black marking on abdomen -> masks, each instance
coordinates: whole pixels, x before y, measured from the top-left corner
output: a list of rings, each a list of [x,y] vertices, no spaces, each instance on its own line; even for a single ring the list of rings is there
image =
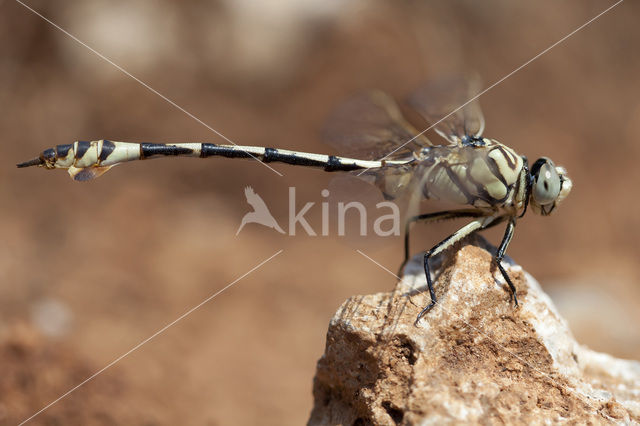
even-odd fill
[[[222,156],[228,158],[251,158],[253,155],[243,150],[234,148],[207,143],[203,143],[201,148],[201,152],[200,157],[205,158],[211,156]]]
[[[99,157],[99,161],[101,162],[107,159],[112,152],[113,152],[115,148],[115,144],[112,142],[107,140],[103,140],[102,148]]]
[[[323,161],[311,159],[306,157],[292,153],[280,153],[277,149],[271,148],[265,148],[265,152],[263,158],[263,162],[267,163],[273,161],[280,162],[292,165],[298,165],[312,167],[326,167],[327,163]]]
[[[279,157],[278,152],[277,150],[273,148],[265,147],[262,161],[266,163],[273,161],[278,161]]]
[[[56,152],[54,149],[50,148],[43,151],[42,156],[46,161],[51,161],[49,162],[55,161],[56,157]]]
[[[91,142],[85,141],[78,141],[77,144],[77,149],[76,149],[74,154],[76,159],[81,159],[86,153],[90,147],[91,146]]]
[[[152,156],[159,155],[169,156],[188,155],[193,153],[192,149],[183,147],[179,147],[175,145],[162,144],[148,143],[141,143],[140,148],[141,160]]]
[[[57,145],[55,149],[58,158],[65,158],[68,154],[69,150],[73,149],[73,144],[65,144],[63,145]]]
[[[337,171],[349,171],[358,170],[364,168],[354,164],[346,164],[342,163],[338,157],[330,155],[326,164],[324,170],[328,172]]]

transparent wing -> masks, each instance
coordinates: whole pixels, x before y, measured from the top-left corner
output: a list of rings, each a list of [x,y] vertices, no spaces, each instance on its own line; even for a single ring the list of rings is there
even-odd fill
[[[481,85],[478,77],[454,77],[427,85],[417,90],[408,100],[409,104],[429,122],[433,125],[437,133],[455,145],[460,145],[465,137],[480,137],[484,129],[485,123],[479,104],[476,100],[470,102],[480,91]]]
[[[336,176],[329,185],[331,189],[330,202],[358,202],[365,206],[373,206],[368,217],[376,219],[381,211],[375,209],[380,201],[391,201],[397,208],[398,218],[403,226],[408,217],[415,215],[420,207],[419,202],[422,198],[422,192],[419,186],[423,183],[421,178],[414,173],[421,168],[418,161],[409,164],[399,165],[390,165],[379,168],[372,168],[361,171],[356,171]]]
[[[391,165],[380,168],[372,168],[349,173],[354,175],[378,188],[383,194],[385,199],[390,200],[401,198],[409,187],[415,167],[415,163],[403,165]]]
[[[423,146],[431,146],[430,140],[423,136],[416,136],[419,132],[404,118],[397,103],[388,95],[380,91],[370,91],[349,99],[337,108],[328,121],[323,134],[326,143],[338,150],[340,154],[351,157],[374,160],[386,159],[393,160],[413,158],[413,152],[420,150]]]

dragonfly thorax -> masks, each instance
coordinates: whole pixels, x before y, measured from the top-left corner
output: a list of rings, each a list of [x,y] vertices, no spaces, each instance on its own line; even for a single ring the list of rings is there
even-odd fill
[[[482,208],[512,208],[517,210],[524,205],[526,179],[521,178],[525,170],[523,158],[510,148],[494,140],[485,138],[469,138],[467,143],[455,146],[432,146],[422,150],[421,167],[423,193],[426,198],[435,199]]]

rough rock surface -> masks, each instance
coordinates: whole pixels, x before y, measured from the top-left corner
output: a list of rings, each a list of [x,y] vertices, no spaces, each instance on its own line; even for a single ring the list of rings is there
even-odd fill
[[[521,307],[514,308],[507,288],[488,251],[494,250],[482,238],[476,237],[457,250],[453,250],[436,260],[436,287],[439,303],[414,327],[415,316],[429,301],[420,256],[416,256],[405,268],[404,277],[393,292],[349,298],[339,309],[329,324],[325,353],[319,361],[314,382],[314,405],[309,425],[331,424],[364,425],[468,423],[485,424],[599,423],[640,424],[640,363],[617,359],[605,354],[593,352],[575,341],[564,319],[560,317],[550,300],[533,278],[512,262],[507,269],[517,288]]]

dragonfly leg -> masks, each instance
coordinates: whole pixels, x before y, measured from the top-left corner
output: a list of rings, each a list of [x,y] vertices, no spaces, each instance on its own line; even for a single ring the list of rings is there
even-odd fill
[[[507,248],[513,236],[516,222],[516,217],[510,217],[507,225],[503,239],[498,249],[495,259],[498,267],[503,277],[507,283],[510,289],[516,306],[518,306],[517,294],[516,289],[513,283],[508,275],[506,271],[501,264],[501,262],[505,254]]]
[[[429,259],[450,247],[457,242],[463,239],[474,232],[486,226],[488,226],[487,217],[480,217],[471,222],[446,238],[425,253],[424,258],[424,269],[431,300],[428,306],[423,309],[418,315],[414,324],[417,324],[420,320],[437,302],[436,294],[434,290],[429,267]]]
[[[411,217],[406,221],[404,237],[404,258],[399,268],[397,276],[401,276],[403,269],[408,261],[410,256],[410,235],[411,225],[416,222],[423,222],[428,223],[446,220],[451,220],[459,218],[474,217],[479,217],[484,215],[481,211],[473,209],[462,209],[458,210],[450,210],[424,214]]]

